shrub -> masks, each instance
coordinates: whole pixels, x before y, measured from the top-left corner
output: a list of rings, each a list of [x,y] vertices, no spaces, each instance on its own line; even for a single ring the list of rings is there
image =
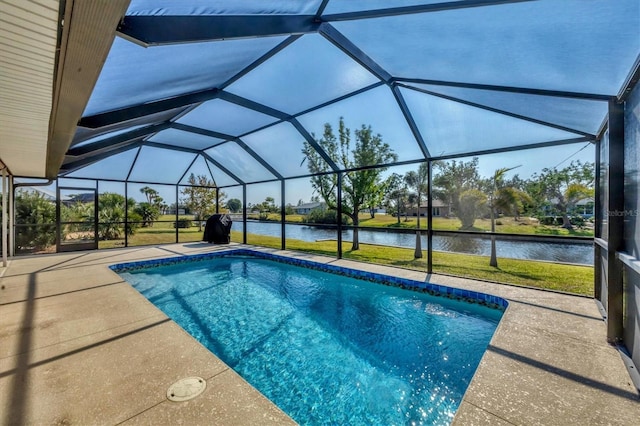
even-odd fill
[[[554,225],[556,218],[552,216],[544,216],[539,219],[541,225]]]
[[[305,217],[303,217],[302,222],[304,223],[327,224],[337,224],[337,210],[314,209]],[[351,219],[347,216],[343,214],[342,220],[342,224],[348,225],[352,223]]]
[[[582,216],[576,215],[578,216],[574,216],[570,217],[570,222],[571,224],[580,228],[584,227],[585,225],[585,220]]]
[[[56,210],[55,203],[44,198],[44,196],[36,192],[20,191],[16,193],[15,204],[15,214],[16,228],[15,241],[16,247],[20,250],[42,250],[56,243]]]
[[[190,218],[180,217],[179,216],[177,223],[173,221],[173,227],[176,228],[189,228],[193,226],[192,224],[192,220]]]
[[[132,212],[128,214],[128,221],[125,228],[125,232],[126,232],[128,236],[132,236],[141,225],[142,220],[142,216],[141,216],[136,212]]]

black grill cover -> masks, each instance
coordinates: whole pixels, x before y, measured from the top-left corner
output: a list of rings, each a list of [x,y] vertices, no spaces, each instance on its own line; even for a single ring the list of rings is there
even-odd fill
[[[215,214],[207,219],[204,232],[203,241],[207,241],[208,243],[227,244],[230,242],[230,232],[232,225],[232,221],[229,215],[225,214]]]

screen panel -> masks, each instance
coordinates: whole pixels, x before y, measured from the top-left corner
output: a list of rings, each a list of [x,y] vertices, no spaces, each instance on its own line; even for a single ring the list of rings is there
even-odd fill
[[[116,36],[110,52],[83,115],[84,116],[167,98],[178,95],[216,87],[222,84],[282,41],[283,37],[268,37],[256,39],[155,46],[144,48]]]

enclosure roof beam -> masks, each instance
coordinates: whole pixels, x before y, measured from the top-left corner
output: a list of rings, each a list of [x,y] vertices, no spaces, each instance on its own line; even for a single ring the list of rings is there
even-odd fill
[[[465,100],[455,97],[442,94],[428,90],[400,83],[396,85],[401,87],[433,96],[481,109],[497,113],[503,115],[523,120],[569,132],[578,134],[589,137],[595,137],[596,135],[590,133],[560,125],[550,122],[511,112],[504,110]]]
[[[419,130],[402,94],[397,86],[392,86],[391,90],[406,120],[415,139],[425,158],[429,158],[430,154],[422,135]]]
[[[461,1],[453,1],[431,4],[426,4],[410,6],[405,6],[372,10],[368,10],[322,15],[322,21],[343,21],[375,18],[432,12],[488,6],[534,1],[536,0],[463,0]]]
[[[261,56],[253,62],[244,68],[220,86],[220,89],[223,89],[229,86],[274,56],[286,48],[300,38],[303,35],[293,35],[288,37],[280,43]]]
[[[233,179],[240,184],[246,184],[246,182],[241,179],[213,158],[208,154],[206,152],[202,152],[201,155],[207,160],[213,164]]]
[[[193,159],[190,163],[186,168],[180,177],[177,181],[178,186],[179,185],[198,158],[199,157],[199,153],[195,155]]]
[[[320,20],[328,4],[329,0],[322,0],[322,1],[316,12],[315,16],[316,20]]]
[[[383,68],[334,27],[327,23],[323,23],[320,27],[320,34],[342,51],[379,79],[388,84],[392,81],[392,76]]]
[[[224,172],[235,180],[240,183],[245,183],[241,180],[234,174],[227,169],[205,152],[197,149],[190,148],[177,146],[154,142],[145,141],[141,145],[145,146],[162,149],[166,149],[202,155],[205,158],[213,163]]]
[[[312,107],[295,114],[292,116],[296,118],[306,114],[323,108],[358,95],[386,84],[383,81],[379,81],[367,86],[348,93],[344,95],[338,97]]]
[[[234,94],[224,91],[220,91],[219,98],[226,101],[261,113],[267,115],[277,118],[281,120],[288,120],[291,116],[283,112],[259,103]]]
[[[596,94],[590,93],[553,90],[495,85],[446,81],[414,78],[392,77],[392,81],[402,83],[410,83],[434,85],[475,89],[513,93],[537,95],[555,97],[559,97],[599,101],[608,101],[611,97],[611,95]]]
[[[164,123],[156,124],[124,133],[92,143],[70,149],[66,154],[70,156],[80,156],[104,149],[113,145],[118,145],[125,142],[145,137],[156,133],[171,127],[171,123],[167,122]]]
[[[301,124],[297,119],[292,119],[290,122],[298,131],[305,139],[318,153],[330,167],[334,172],[340,171],[340,169],[333,160],[326,152],[317,142],[313,137]]]
[[[243,141],[239,138],[236,138],[234,141],[252,157],[264,167],[273,175],[279,180],[284,179],[282,175],[276,170],[265,160],[252,149]]]
[[[233,140],[237,138],[234,136],[219,132],[192,126],[179,123],[175,122],[172,122],[169,127],[179,130],[187,132],[199,134],[205,136],[211,137],[224,140]]]
[[[636,85],[640,80],[640,54],[638,54],[634,63],[617,96],[618,101],[626,101],[626,100]]]
[[[98,128],[173,109],[183,107],[196,106],[201,103],[218,98],[222,89],[230,85],[284,49],[301,36],[291,36],[286,39],[240,71],[220,86],[220,88],[212,88],[164,99],[131,106],[83,117],[79,121],[78,125],[82,127],[91,128]],[[228,94],[227,97],[231,98]]]
[[[164,149],[182,152],[188,153],[199,154],[201,153],[201,150],[175,145],[168,144],[164,143],[147,141],[143,141],[141,145],[155,148]]]
[[[523,145],[475,151],[461,154],[455,154],[439,156],[430,158],[432,161],[445,160],[467,157],[477,156],[500,153],[548,147],[572,144],[583,142],[595,142],[595,138],[585,137],[578,137],[576,138],[572,138],[560,140],[542,142]]]
[[[61,171],[63,171],[65,175],[96,162],[109,157],[141,146],[143,143],[142,139],[138,139],[121,144],[117,146],[113,146],[112,148],[77,160],[64,163],[61,167]]]
[[[118,123],[164,111],[199,103],[214,99],[219,96],[219,89],[215,88],[206,90],[142,104],[123,108],[106,112],[83,117],[77,125],[89,128],[97,128]]]
[[[249,38],[304,34],[317,32],[320,23],[314,15],[224,15],[213,16],[125,16],[117,30],[124,38],[145,46],[240,39]]]

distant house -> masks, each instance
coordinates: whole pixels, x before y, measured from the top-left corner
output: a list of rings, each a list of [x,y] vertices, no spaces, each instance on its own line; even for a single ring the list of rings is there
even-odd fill
[[[71,206],[78,203],[84,204],[85,203],[93,203],[95,198],[94,193],[83,193],[73,194],[68,196],[61,200],[61,203],[67,206]]]
[[[306,203],[295,206],[293,208],[296,213],[296,214],[305,215],[309,214],[311,211],[319,209],[324,210],[327,208],[326,203],[322,202],[313,202],[309,203]]]
[[[575,208],[574,208],[572,214],[579,215],[586,219],[590,218],[594,216],[594,208],[595,204],[593,198],[584,198],[586,199],[579,200],[576,204]]]
[[[432,217],[449,217],[452,213],[450,204],[444,203],[443,201],[434,198],[432,201]],[[428,209],[428,205],[425,201],[425,203],[421,204],[419,210],[420,216],[427,216]],[[416,207],[407,208],[407,216],[417,216],[418,210]]]
[[[95,198],[95,194],[92,192],[88,193],[81,193],[70,196],[71,201],[76,202],[82,203],[86,203],[93,202]]]
[[[568,214],[571,216],[581,216],[585,219],[588,219],[594,216],[594,199],[589,197],[590,198],[585,198],[578,201]],[[554,205],[559,201],[556,199],[549,200],[550,205],[543,206],[543,216],[554,216],[554,209],[553,205]]]
[[[56,192],[45,187],[33,186],[24,186],[16,188],[16,192],[31,193],[36,193],[46,200],[54,202],[56,201]],[[61,195],[61,201],[65,202],[71,199],[67,196]]]
[[[173,207],[171,207],[167,208],[166,213],[168,215],[175,215],[176,213],[176,209],[174,205]],[[178,208],[177,214],[180,215],[185,215],[186,213],[186,212],[185,208]]]

